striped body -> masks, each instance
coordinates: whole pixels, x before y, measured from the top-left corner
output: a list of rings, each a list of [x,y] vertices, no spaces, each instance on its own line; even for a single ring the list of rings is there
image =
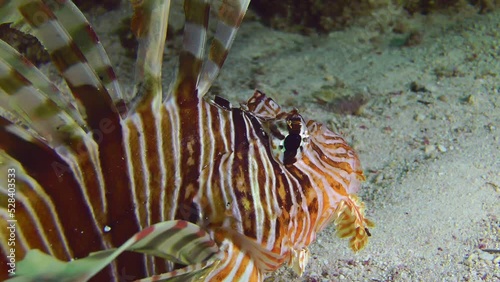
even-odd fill
[[[21,28],[36,35],[46,47],[72,93],[69,100],[37,70],[3,42],[0,63],[0,179],[0,201],[2,261],[8,256],[9,193],[5,171],[13,168],[16,173],[16,256],[19,261],[31,249],[36,249],[63,260],[79,259],[95,251],[118,247],[141,230],[159,222],[182,220],[193,223],[207,232],[220,250],[220,257],[206,273],[194,278],[218,281],[262,281],[265,274],[288,262],[301,274],[307,260],[307,247],[327,224],[335,220],[339,236],[351,238],[351,248],[356,251],[364,247],[368,236],[365,227],[372,223],[364,217],[364,205],[354,196],[364,178],[356,154],[341,137],[318,123],[304,120],[297,111],[283,112],[275,102],[258,91],[242,107],[234,108],[223,98],[205,96],[222,65],[249,1],[223,1],[219,11],[219,24],[206,61],[203,59],[210,4],[203,1],[185,1],[186,17],[184,51],[180,54],[177,80],[165,94],[160,84],[161,61],[170,1],[133,1],[135,11],[132,27],[140,43],[137,65],[136,84],[133,95],[122,94],[106,55],[90,25],[69,1],[7,1],[0,9],[0,20],[21,21]],[[126,276],[134,279],[162,273],[179,267],[162,259],[126,252],[95,278],[100,281]],[[19,11],[17,18],[6,12],[2,15],[2,9]]]

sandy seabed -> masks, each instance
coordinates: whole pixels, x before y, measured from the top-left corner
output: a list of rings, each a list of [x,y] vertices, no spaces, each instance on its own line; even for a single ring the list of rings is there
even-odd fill
[[[316,242],[310,246],[311,258],[303,276],[299,278],[289,269],[283,268],[269,277],[267,281],[500,281],[500,134],[500,11],[481,15],[472,10],[448,15],[410,16],[389,13],[374,19],[374,23],[324,35],[305,36],[272,30],[251,19],[244,22],[221,75],[214,87],[236,105],[247,100],[256,88],[265,92],[285,108],[297,107],[305,118],[323,122],[343,134],[358,152],[367,178],[360,193],[367,206],[367,216],[377,223],[367,248],[355,254],[348,247],[348,241],[336,238],[334,227],[330,226],[318,235]],[[129,14],[125,11],[116,11],[102,16],[90,16],[117,70],[121,83],[130,81],[134,60],[126,59],[114,29],[121,18]],[[388,17],[399,18],[420,37],[413,46],[403,46],[406,34],[396,34],[382,27]],[[355,115],[338,113],[337,96],[361,94],[366,103]],[[166,59],[164,69],[171,70],[174,57]]]

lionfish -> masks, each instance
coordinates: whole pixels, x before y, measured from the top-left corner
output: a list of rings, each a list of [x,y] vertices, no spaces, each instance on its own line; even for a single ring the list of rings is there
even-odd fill
[[[288,263],[299,275],[304,271],[309,253],[307,248],[315,239],[317,233],[333,222],[340,237],[350,238],[350,247],[357,252],[367,244],[371,222],[364,217],[364,204],[355,196],[364,178],[357,155],[341,136],[329,130],[320,123],[304,119],[297,110],[287,112],[259,90],[244,104],[235,108],[226,99],[207,93],[224,63],[250,0],[224,0],[216,5],[205,0],[186,0],[184,4],[185,19],[183,43],[175,78],[167,91],[162,91],[161,69],[170,5],[166,0],[133,0],[132,30],[139,42],[134,88],[127,93],[122,91],[109,60],[93,28],[74,4],[65,0],[0,0],[0,20],[36,37],[44,45],[68,89],[58,87],[28,60],[5,42],[0,41],[0,216],[1,265],[9,268],[0,278],[15,281],[62,281],[94,279],[100,281],[131,279],[188,281],[193,280],[222,281],[263,281],[265,275]],[[217,7],[216,26],[213,36],[209,36],[210,7]]]

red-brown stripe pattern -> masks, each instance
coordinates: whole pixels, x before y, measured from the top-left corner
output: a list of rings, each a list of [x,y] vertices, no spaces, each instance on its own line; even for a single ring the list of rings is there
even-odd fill
[[[285,112],[273,101],[258,90],[247,104],[233,109],[229,102],[217,96],[205,101],[204,97],[224,62],[249,1],[228,0],[221,3],[218,25],[208,58],[204,60],[210,4],[206,1],[187,0],[185,4],[186,19],[185,38],[176,80],[165,95],[161,88],[160,71],[166,25],[169,9],[169,1],[150,0],[134,3],[135,14],[133,28],[140,41],[137,82],[132,99],[123,98],[116,87],[114,73],[107,63],[100,65],[89,56],[93,51],[103,56],[91,27],[82,16],[77,24],[57,19],[75,11],[67,5],[53,13],[42,1],[32,0],[18,8],[48,50],[76,100],[80,102],[77,110],[85,124],[77,129],[86,132],[79,138],[64,140],[58,145],[46,142],[37,134],[16,125],[17,118],[0,118],[0,157],[19,167],[21,179],[18,200],[21,206],[19,218],[31,224],[23,223],[19,230],[20,254],[35,247],[64,260],[86,256],[91,252],[120,245],[140,230],[159,222],[179,219],[191,222],[205,229],[225,254],[204,279],[220,281],[262,281],[267,272],[275,270],[288,261],[299,262],[299,272],[303,271],[306,259],[307,247],[326,224],[334,220],[342,237],[351,237],[351,248],[358,250],[366,245],[367,235],[364,228],[372,224],[364,218],[364,206],[354,195],[364,178],[356,155],[341,137],[313,121],[306,123],[297,111]],[[172,270],[173,265],[138,254],[127,253],[121,256],[109,267],[95,277],[96,281],[117,280],[124,275],[135,279]],[[10,96],[34,84],[34,78],[28,78],[25,83],[10,83],[1,79],[0,85]],[[299,137],[296,155],[284,162],[285,140],[291,132]],[[9,61],[5,62],[6,78],[16,77],[15,64]],[[180,250],[185,242],[192,242],[193,235],[168,246],[174,250]],[[189,276],[187,271],[200,269],[204,263],[178,271]],[[38,21],[34,18],[35,11],[42,11],[45,20]],[[0,186],[0,198],[5,197],[4,182]],[[127,107],[129,111],[117,109],[119,103]],[[2,259],[7,251],[3,244]],[[0,215],[5,218],[4,205]],[[200,257],[195,248],[194,257]],[[4,229],[0,235],[6,237]]]

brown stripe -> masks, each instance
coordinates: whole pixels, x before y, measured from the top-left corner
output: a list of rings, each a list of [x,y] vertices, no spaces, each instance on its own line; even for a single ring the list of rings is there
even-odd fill
[[[201,143],[203,147],[203,152],[200,156],[200,166],[201,168],[199,180],[200,181],[198,195],[202,195],[198,198],[196,210],[197,208],[201,214],[201,221],[213,223],[210,217],[213,215],[213,208],[210,204],[209,198],[214,196],[209,192],[214,188],[213,174],[214,162],[217,157],[216,151],[212,152],[215,148],[216,144],[211,140],[210,135],[218,135],[220,131],[215,131],[211,127],[212,123],[208,122],[213,118],[218,118],[217,112],[212,113],[216,116],[211,116],[213,106],[202,100],[200,103],[200,114],[202,126],[200,135],[205,139]],[[219,189],[216,193],[220,199],[221,195]],[[196,216],[200,218],[200,214]],[[217,132],[217,134],[213,133]]]
[[[231,108],[231,103],[227,100],[217,95],[214,98],[214,103],[221,108],[229,111]]]
[[[50,246],[56,242],[62,242],[62,236],[58,231],[57,224],[54,220],[53,216],[58,216],[51,213],[49,206],[45,205],[40,195],[36,193],[34,189],[28,183],[21,179],[17,178],[16,181],[16,193],[22,194],[26,198],[26,202],[20,203],[16,206],[16,217],[18,226],[24,235],[29,234],[29,249],[39,249],[46,253],[50,253],[49,250]],[[68,258],[67,253],[61,248],[53,249],[55,258]],[[27,208],[28,204],[32,209],[40,223],[43,230],[36,230],[40,227],[35,225],[34,221]],[[49,244],[49,249],[42,242],[42,234],[45,234]],[[1,203],[7,203],[6,199]]]
[[[99,40],[97,35],[88,22],[83,22],[77,27],[72,27],[71,34],[73,42],[82,50],[89,51],[93,48],[97,48],[96,44],[99,44]]]
[[[200,148],[204,140],[200,140],[199,123],[199,117],[200,113],[198,109],[199,101],[196,91],[196,82],[202,66],[202,61],[198,59],[192,54],[186,51],[182,51],[179,56],[179,71],[177,81],[176,89],[174,89],[176,105],[179,107],[180,133],[180,169],[182,176],[178,200],[177,199],[178,206],[175,218],[189,220],[190,217],[198,217],[193,213],[197,212],[197,208],[192,206],[193,199],[199,187],[199,178],[200,174],[199,170],[201,149]],[[189,5],[195,3],[186,1],[185,5]]]
[[[67,45],[63,46],[58,49],[54,50],[48,50],[50,53],[51,59],[54,65],[58,68],[59,72],[63,73],[69,68],[80,63],[86,63],[87,61],[81,50],[79,48],[74,42],[71,42]],[[42,41],[47,39],[41,38]]]
[[[128,140],[126,141],[129,147],[131,154],[129,157],[132,168],[136,196],[135,200],[140,204],[135,207],[141,225],[146,226],[147,211],[146,208],[145,181],[142,163],[141,155],[143,151],[140,146],[140,135],[139,131],[136,125],[128,119],[127,126],[129,133]]]
[[[102,73],[101,72],[106,75],[104,78],[99,77],[101,79],[103,83],[109,83],[117,80],[117,79],[116,75],[112,66],[106,66],[106,69],[101,71],[98,71],[98,73]]]
[[[264,150],[268,160],[272,167],[268,175],[264,175],[264,170],[260,168],[258,179],[262,180],[268,177],[269,181],[269,185],[272,185],[271,178],[275,179],[276,183],[274,187],[264,187],[264,181],[260,181],[259,182],[262,197],[265,197],[265,193],[264,189],[273,189],[277,195],[277,199],[271,199],[270,206],[276,200],[279,207],[288,211],[290,211],[293,202],[291,198],[291,194],[288,192],[290,188],[287,181],[287,176],[282,172],[285,168],[275,160],[269,141],[269,136],[266,134],[258,134],[258,132],[265,132],[262,128],[261,124],[257,118],[250,114],[246,115],[251,122],[256,138],[260,138],[260,150]],[[277,216],[270,213],[274,212],[273,206],[269,207],[263,205],[265,212],[265,216],[263,225],[263,242],[267,241],[270,231],[271,219]],[[283,236],[280,224],[282,223],[277,219],[275,231],[276,235],[274,236]],[[259,162],[258,166],[263,168],[265,163]],[[268,193],[272,196],[273,191],[269,190]],[[261,161],[259,157],[257,161]]]
[[[111,101],[105,89],[99,90],[92,86],[88,85],[84,85],[77,87],[68,84],[74,94],[82,102],[87,114],[87,121],[92,131],[94,139],[99,147],[99,158],[104,178],[107,195],[107,204],[109,210],[107,224],[109,226],[114,226],[110,232],[113,237],[113,241],[116,246],[120,245],[133,235],[134,230],[138,230],[139,227],[130,213],[133,208],[133,204],[130,195],[129,180],[127,172],[127,165],[124,158],[125,152],[123,146],[123,138],[119,116],[110,108]]]
[[[154,273],[156,274],[160,273],[164,273],[168,272],[167,263],[168,262],[164,259],[159,257],[154,257],[153,259],[154,269]]]
[[[208,28],[208,23],[210,7],[210,4],[199,0],[186,0],[184,4],[185,17],[186,21],[192,23],[200,25],[204,27],[205,29]]]
[[[253,207],[254,201],[260,199],[253,199],[250,184],[251,180],[248,172],[249,160],[254,157],[249,155],[249,137],[246,132],[247,130],[244,114],[240,109],[233,108],[232,111],[232,118],[234,126],[234,135],[233,146],[234,156],[231,168],[232,176],[232,186],[243,221],[243,233],[250,238],[256,238],[256,216],[254,206]]]
[[[219,19],[228,25],[234,27],[238,27],[240,24],[244,16],[244,11],[242,11],[240,0],[223,0],[223,3],[219,11]]]
[[[284,172],[284,166],[280,166],[274,169],[274,174],[276,182],[275,187],[274,186],[276,197],[277,203],[281,210],[282,214],[276,220],[275,236],[276,238],[275,242],[280,242],[289,236],[288,231],[290,220],[290,215],[289,213],[294,203],[291,197],[291,193],[289,192],[291,188],[288,183],[287,176]],[[276,250],[280,250],[279,246]]]
[[[99,158],[104,178],[106,193],[106,200],[108,209],[107,218],[105,225],[110,226],[112,230],[106,235],[111,237],[112,242],[114,246],[120,246],[140,229],[135,216],[135,207],[131,197],[130,182],[128,175],[127,163],[124,157],[125,153],[123,141],[123,134],[121,128],[120,119],[117,113],[111,108],[112,102],[105,89],[99,90],[92,86],[88,85],[84,85],[76,87],[67,83],[74,94],[82,103],[87,113],[87,121],[93,133],[93,137],[99,147]],[[131,256],[130,261],[126,261],[122,266],[128,269],[138,268],[138,273],[144,274],[143,270],[138,267],[142,261],[142,257]],[[118,261],[123,262],[122,258]]]
[[[24,87],[32,85],[30,84],[32,83],[21,74],[17,71],[13,69],[11,69],[9,75],[0,78],[0,86],[4,91],[7,95],[15,95],[17,91]]]
[[[84,42],[88,42],[87,39],[91,39],[90,42],[94,45],[99,44],[99,39],[96,33],[92,27],[88,22],[87,22],[79,28],[84,30],[75,32],[75,34],[86,34],[89,36],[85,38]],[[86,46],[84,45],[83,45],[81,46]]]
[[[346,197],[348,194],[345,188],[342,184],[338,182],[335,178],[330,175],[336,172],[332,171],[326,172],[324,167],[319,167],[314,164],[310,159],[304,156],[302,159],[310,168],[325,177],[327,181],[330,185],[335,191],[337,193]],[[349,164],[344,162],[340,163],[334,161],[328,158],[322,158],[323,152],[317,146],[314,142],[310,142],[311,147],[318,155],[317,159],[321,159],[323,162],[327,163],[333,167],[339,168],[351,174],[353,171]],[[343,178],[341,175],[337,174],[337,178]]]
[[[219,40],[214,38],[212,41],[209,52],[209,59],[218,65],[219,69],[220,67],[221,69],[228,55],[228,51],[224,46]]]
[[[308,205],[308,210],[310,218],[310,229],[307,231],[305,239],[305,244],[308,245],[315,239],[315,234],[314,236],[312,235],[319,231],[318,228],[318,224],[320,224],[321,217],[320,215],[318,199],[317,197],[311,197],[313,198],[308,198],[307,207]],[[330,201],[330,199],[326,199],[328,200],[322,205],[329,205]],[[325,215],[322,210],[321,215]]]
[[[40,1],[31,1],[26,4],[19,6],[19,10],[27,22],[34,27],[38,28],[45,23],[51,20],[55,20],[55,16],[47,5]]]
[[[207,160],[208,164],[212,170],[211,173],[211,182],[206,185],[211,185],[212,194],[206,196],[211,198],[215,205],[214,207],[207,205],[209,209],[205,209],[204,212],[209,219],[209,221],[215,225],[222,224],[226,216],[226,206],[229,204],[224,201],[222,192],[224,179],[228,175],[224,174],[227,170],[223,168],[223,174],[221,175],[219,170],[223,164],[221,163],[222,156],[228,154],[224,146],[224,138],[227,138],[227,143],[231,142],[230,137],[230,112],[222,110],[210,105],[208,114],[211,115],[211,122],[210,126],[205,127],[206,133],[204,134],[212,134],[214,139],[214,144],[210,145],[214,146],[214,155],[212,160]],[[225,123],[224,132],[221,126],[221,121]]]
[[[163,218],[166,220],[171,220],[174,219],[168,216],[173,208],[171,203],[174,201],[173,197],[173,193],[177,188],[175,184],[175,165],[174,152],[173,150],[174,146],[174,142],[178,142],[179,140],[174,139],[173,132],[173,120],[171,120],[166,108],[162,105],[161,112],[163,118],[161,122],[162,145],[162,153],[164,154],[164,158],[166,167],[165,168],[166,172],[165,177],[166,181],[164,189],[165,193],[164,206],[164,211]]]
[[[64,232],[69,244],[73,250],[73,257],[78,258],[86,256],[89,252],[96,251],[104,247],[100,239],[100,231],[96,229],[88,204],[84,200],[83,195],[75,178],[64,160],[59,157],[53,150],[40,143],[34,143],[28,142],[6,131],[4,127],[10,123],[1,117],[0,120],[0,140],[1,138],[0,148],[6,151],[10,155],[21,163],[28,174],[32,177],[41,185],[52,200],[62,225],[64,228]],[[53,249],[62,248],[60,241],[53,242]],[[30,241],[30,235],[27,235],[27,240]],[[67,257],[59,257],[62,259],[70,259]],[[74,220],[76,216],[79,220]]]
[[[182,51],[179,56],[179,71],[177,79],[178,84],[174,92],[176,96],[177,102],[180,108],[188,108],[192,109],[197,107],[198,101],[196,90],[196,82],[199,74],[201,70],[202,61],[189,52],[185,51]]]
[[[131,0],[134,12],[131,22],[131,29],[134,34],[138,39],[146,35],[149,31],[151,16],[150,12],[151,8],[144,5],[145,1],[141,0]]]
[[[161,184],[161,172],[160,153],[158,150],[158,144],[160,136],[157,133],[157,128],[156,119],[153,115],[151,108],[149,108],[145,111],[141,111],[140,115],[143,123],[143,133],[145,136],[145,143],[146,163],[149,176],[149,183],[148,183],[150,191],[149,201],[151,205],[151,211],[149,214],[150,223],[148,225],[154,224],[160,222],[162,217],[160,209]]]
[[[306,199],[308,210],[304,210],[301,208],[299,208],[297,216],[295,217],[299,219],[298,224],[300,225],[296,227],[296,232],[294,240],[297,240],[297,238],[306,226],[302,223],[301,218],[307,218],[307,212],[310,217],[311,229],[306,232],[307,235],[314,227],[314,223],[316,222],[318,214],[318,205],[317,200],[318,196],[312,186],[311,181],[309,174],[302,171],[295,166],[294,165],[286,167],[294,177],[300,183],[300,187],[294,187],[294,192],[296,196],[297,203],[301,204],[303,200],[300,193],[301,191]],[[325,192],[322,196],[328,198]],[[320,189],[322,188],[320,185]]]
[[[323,145],[325,147],[329,146],[328,150],[334,151],[339,148],[341,148],[346,152],[341,154],[341,150],[335,152],[335,157],[344,158],[348,160],[353,159],[347,152],[352,151],[352,149],[341,139],[342,143]],[[352,166],[346,161],[339,162],[335,161],[330,158],[326,157],[327,158],[321,158],[321,160],[329,165],[340,169],[350,174],[354,172]],[[321,148],[313,142],[311,142],[311,148],[320,156],[324,156],[325,154]]]
[[[270,187],[272,178],[276,177],[272,174],[266,174],[265,168],[268,161],[273,166],[277,166],[277,164],[274,160],[271,152],[269,140],[267,134],[262,134],[264,131],[260,123],[255,116],[246,113],[246,117],[250,120],[252,135],[250,139],[254,141],[253,144],[255,150],[254,159],[258,168],[257,173],[257,180],[260,196],[259,200],[264,212],[263,222],[256,222],[256,225],[259,225],[262,231],[262,242],[266,242],[270,232],[271,220],[274,216],[272,214],[272,202],[267,203],[266,195],[267,193],[271,194],[270,189],[274,189],[274,187]],[[261,156],[258,152],[264,153],[264,160]],[[269,181],[266,187],[266,179]]]
[[[146,189],[144,182],[141,154],[143,153],[139,145],[140,133],[135,124],[128,120],[127,125],[129,132],[129,138],[125,141],[129,146],[131,154],[130,159],[134,176],[134,181],[137,205],[133,204],[131,199],[132,193],[128,188],[122,187],[121,189],[126,190],[125,194],[121,198],[116,197],[111,194],[107,197],[108,205],[115,200],[122,202],[111,203],[115,206],[108,206],[108,209],[112,210],[113,214],[108,217],[108,226],[111,227],[111,233],[113,237],[113,244],[116,248],[122,244],[117,242],[128,239],[141,230],[138,224],[136,215],[144,226],[146,226]],[[144,266],[145,255],[134,253],[126,253],[119,256],[116,262],[119,276],[127,277],[134,279],[146,276],[147,272]],[[114,186],[107,190],[107,192],[121,193]],[[120,173],[125,176],[129,170],[125,170]],[[115,232],[127,233],[123,236],[118,236],[121,234],[115,234]],[[95,281],[104,281],[95,279]]]

